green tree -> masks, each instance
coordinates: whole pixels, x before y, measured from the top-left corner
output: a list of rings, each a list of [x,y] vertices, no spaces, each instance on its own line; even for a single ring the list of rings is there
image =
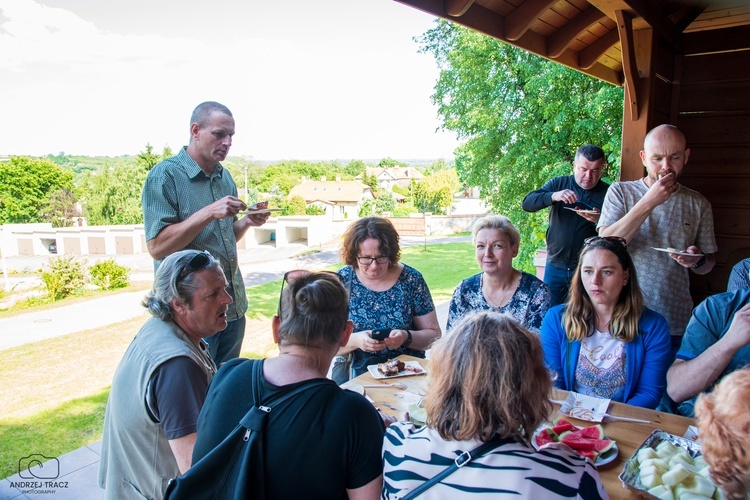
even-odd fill
[[[76,203],[76,198],[72,189],[66,188],[60,188],[51,193],[50,192],[48,205],[45,209],[45,218],[53,223],[53,227],[67,227],[73,225],[73,217],[78,214]]]
[[[284,215],[304,215],[306,212],[306,203],[304,199],[300,196],[292,196],[288,201],[287,205],[281,214]]]
[[[400,167],[408,167],[408,164],[399,161],[391,158],[384,158],[379,162],[378,166],[383,168]]]
[[[145,147],[145,151],[138,154],[136,160],[138,165],[147,171],[151,170],[162,158],[158,155],[153,152],[153,146],[147,143]]]
[[[84,200],[84,209],[91,224],[98,225],[137,224],[143,223],[141,204],[141,192],[148,172],[140,165],[131,164],[112,168],[106,165],[100,168],[97,174],[86,179],[79,188]]]
[[[169,145],[164,145],[162,153],[159,160],[163,160],[171,157],[174,156],[172,150]]]
[[[49,160],[25,157],[11,157],[10,161],[0,165],[0,224],[13,223],[53,222],[53,217],[49,214],[50,196],[60,190],[73,190],[73,175],[70,170],[62,168]]]
[[[455,132],[465,141],[456,151],[456,167],[462,183],[481,188],[482,195],[493,211],[507,216],[519,227],[522,236],[520,266],[527,270],[533,269],[533,253],[542,246],[547,215],[544,211],[534,214],[523,213],[521,202],[524,196],[554,176],[569,174],[575,150],[582,144],[593,143],[604,147],[613,170],[609,175],[615,179],[619,170],[623,90],[476,32],[445,21],[436,21],[435,26],[417,39],[421,52],[432,53],[441,69],[432,98],[445,128]]]
[[[460,187],[458,176],[455,170],[451,169],[447,170],[439,170],[435,174],[424,177],[421,181],[412,183],[412,193],[414,205],[422,212],[443,213],[451,204],[453,200],[453,195]]]

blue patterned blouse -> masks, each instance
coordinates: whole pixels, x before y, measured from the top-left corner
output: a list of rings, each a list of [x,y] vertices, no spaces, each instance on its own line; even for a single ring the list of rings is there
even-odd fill
[[[435,310],[430,292],[421,274],[413,268],[404,264],[400,276],[392,287],[384,291],[373,291],[366,287],[359,279],[351,266],[346,266],[338,271],[343,279],[344,286],[349,290],[350,298],[349,318],[354,324],[354,332],[380,328],[403,329],[414,329],[413,318],[425,315]],[[401,348],[393,350],[387,349],[369,354],[359,350],[353,352],[353,367],[356,375],[364,373],[367,365],[376,364],[403,354],[424,357],[424,351],[418,351],[407,348]]]
[[[493,307],[486,300],[482,292],[482,282],[483,272],[462,281],[455,289],[450,305],[446,331],[449,335],[452,328],[463,316],[473,311],[490,310],[511,315],[526,328],[536,333],[540,331],[543,319],[550,305],[550,294],[546,284],[531,274],[522,272],[518,287],[508,303],[500,308]]]

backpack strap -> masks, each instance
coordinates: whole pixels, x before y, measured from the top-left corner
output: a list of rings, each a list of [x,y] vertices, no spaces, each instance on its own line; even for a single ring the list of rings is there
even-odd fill
[[[283,392],[270,399],[264,400],[261,391],[261,385],[264,360],[256,360],[253,364],[253,375],[252,388],[254,401],[254,405],[240,421],[240,425],[246,428],[250,431],[257,431],[262,428],[264,417],[271,412],[272,407],[285,401],[311,388],[330,383],[328,379],[313,379],[301,384],[294,388]]]

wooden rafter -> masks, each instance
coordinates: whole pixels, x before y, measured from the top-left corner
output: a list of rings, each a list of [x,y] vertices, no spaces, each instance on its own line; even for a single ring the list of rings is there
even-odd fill
[[[630,111],[630,116],[632,121],[637,121],[639,116],[639,87],[640,81],[636,60],[632,24],[632,15],[625,11],[619,10],[615,12],[617,19],[617,26],[620,40],[622,55],[623,70],[628,101],[626,106]]]
[[[527,0],[505,17],[505,35],[508,40],[514,41],[520,39],[530,27],[532,23],[546,11],[549,7],[557,2],[557,0]]]
[[[664,16],[655,10],[652,0],[624,0],[627,5],[640,17],[650,25],[655,31],[660,36],[678,52],[682,51],[682,34],[675,25]]]
[[[587,70],[595,65],[598,59],[602,57],[606,51],[616,44],[619,40],[619,33],[615,30],[610,30],[608,33],[579,53],[579,67],[583,70]]]
[[[474,2],[474,0],[445,0],[445,10],[448,15],[452,17],[458,17],[463,15],[471,6]]]
[[[556,58],[562,54],[579,35],[591,26],[605,17],[605,14],[592,6],[581,13],[565,25],[556,33],[549,38],[547,44],[547,56],[551,58]]]

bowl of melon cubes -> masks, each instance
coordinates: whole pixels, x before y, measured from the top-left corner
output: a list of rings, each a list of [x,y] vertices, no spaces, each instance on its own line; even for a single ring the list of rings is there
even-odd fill
[[[636,492],[642,497],[663,500],[690,500],[723,499],[723,495],[710,479],[709,468],[701,454],[700,445],[692,440],[672,435],[656,429],[626,462],[619,477],[625,487]]]

